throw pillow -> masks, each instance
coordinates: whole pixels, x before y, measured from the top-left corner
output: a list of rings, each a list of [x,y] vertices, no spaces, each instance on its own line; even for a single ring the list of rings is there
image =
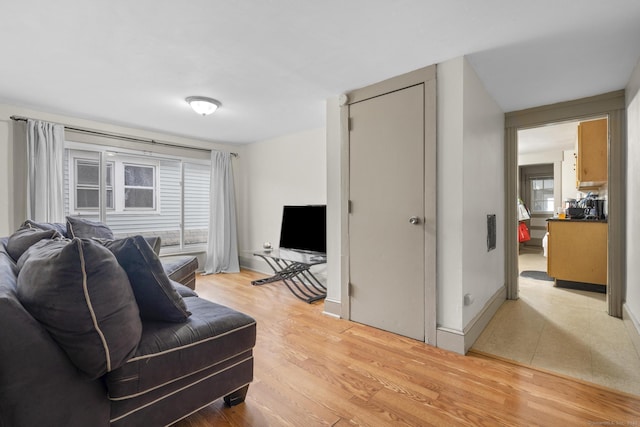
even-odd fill
[[[143,320],[178,322],[186,321],[191,313],[187,310],[185,302],[172,285],[170,280],[166,274],[160,261],[143,236],[134,236],[123,239],[102,242],[112,252],[127,274],[140,311],[140,315]]]
[[[67,237],[67,228],[66,223],[41,223],[33,221],[28,219],[22,224],[20,228],[33,228],[43,230],[54,230],[58,232],[63,237]]]
[[[156,255],[159,255],[161,248],[161,238],[157,236],[153,237],[144,237],[147,242],[151,247]]]
[[[78,369],[90,378],[95,379],[123,365],[135,352],[141,336],[142,327],[137,306],[126,274],[110,251],[92,240],[76,238],[72,240],[43,240],[29,248],[20,259],[21,268],[17,283],[18,298],[25,307],[48,331]]]
[[[112,231],[106,224],[81,218],[68,216],[67,218],[67,233],[69,238],[94,238],[115,239]]]
[[[52,239],[57,237],[61,237],[59,233],[53,229],[47,230],[43,230],[36,228],[21,228],[10,236],[6,245],[7,251],[12,258],[17,262],[21,255],[34,244],[44,239]]]

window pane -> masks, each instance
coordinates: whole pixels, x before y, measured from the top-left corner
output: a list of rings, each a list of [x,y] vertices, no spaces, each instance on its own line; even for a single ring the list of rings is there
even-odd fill
[[[93,185],[97,186],[99,183],[99,168],[97,162],[86,161],[82,160],[77,160],[77,181],[78,185]]]
[[[536,179],[531,179],[531,188],[532,210],[534,212],[553,212],[554,208],[553,186],[554,182],[553,178],[540,178]]]
[[[87,188],[78,188],[76,192],[76,209],[99,209],[99,189]],[[107,209],[113,209],[113,190],[107,189]]]
[[[99,206],[99,189],[77,189],[76,194],[76,209],[97,209]]]
[[[154,182],[153,175],[154,171],[153,167],[136,166],[130,165],[126,165],[124,170],[125,180],[125,186],[150,187],[154,187]]]
[[[154,193],[153,189],[125,188],[125,208],[154,208],[154,201],[153,199]]]

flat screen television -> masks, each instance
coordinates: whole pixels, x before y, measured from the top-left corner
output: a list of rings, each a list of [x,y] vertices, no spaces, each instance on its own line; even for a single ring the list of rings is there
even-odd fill
[[[289,249],[306,252],[313,252],[326,253],[326,205],[307,205],[297,206],[285,205],[283,209],[281,229],[279,247],[285,249]]]

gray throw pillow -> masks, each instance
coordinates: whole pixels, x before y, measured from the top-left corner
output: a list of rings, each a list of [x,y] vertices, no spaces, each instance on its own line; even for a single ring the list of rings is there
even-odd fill
[[[34,244],[44,239],[53,239],[61,236],[58,232],[52,229],[48,230],[43,230],[35,228],[21,228],[11,235],[8,240],[6,247],[7,251],[12,258],[17,262],[21,255],[25,252]]]
[[[67,233],[69,238],[94,238],[114,239],[114,235],[111,229],[105,224],[101,222],[88,220],[82,218],[67,216]]]
[[[142,328],[137,305],[126,274],[110,251],[98,243],[87,239],[77,239],[70,240],[43,240],[30,247],[20,259],[17,286],[18,298],[25,307],[47,330],[77,368],[90,378],[95,379],[123,365],[135,352],[141,336]]]
[[[32,220],[26,220],[21,226],[20,228],[34,228],[42,230],[54,230],[58,232],[63,237],[67,237],[67,227],[66,223],[48,223],[36,222]]]
[[[187,310],[186,305],[180,294],[175,289],[165,272],[160,260],[143,236],[133,236],[122,239],[102,242],[114,255],[127,274],[139,308],[141,319],[146,320],[177,322],[185,322],[191,313]]]

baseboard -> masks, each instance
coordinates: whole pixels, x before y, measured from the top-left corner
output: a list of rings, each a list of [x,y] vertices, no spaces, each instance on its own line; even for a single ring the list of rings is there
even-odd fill
[[[464,329],[465,345],[464,349],[465,353],[469,350],[494,316],[500,307],[506,300],[506,286],[501,286],[485,305],[481,311],[474,317]]]
[[[456,330],[442,327],[437,327],[436,346],[438,347],[464,355],[472,346],[486,327],[497,311],[506,299],[506,287],[503,286],[492,296],[482,309],[469,323],[463,331]]]
[[[239,256],[239,263],[241,268],[249,270],[268,275],[273,274],[273,272],[264,261],[256,257],[250,256],[252,257]]]
[[[337,318],[341,318],[341,302],[339,301],[333,300],[326,298],[325,299],[324,304],[325,302],[323,314],[333,317]]]
[[[640,353],[640,323],[638,320],[628,308],[626,302],[623,306],[623,321],[626,328],[628,332],[632,342],[639,355]]]
[[[460,354],[465,355],[464,342],[464,332],[448,328],[441,327],[437,327],[436,336],[436,346],[440,348]]]

